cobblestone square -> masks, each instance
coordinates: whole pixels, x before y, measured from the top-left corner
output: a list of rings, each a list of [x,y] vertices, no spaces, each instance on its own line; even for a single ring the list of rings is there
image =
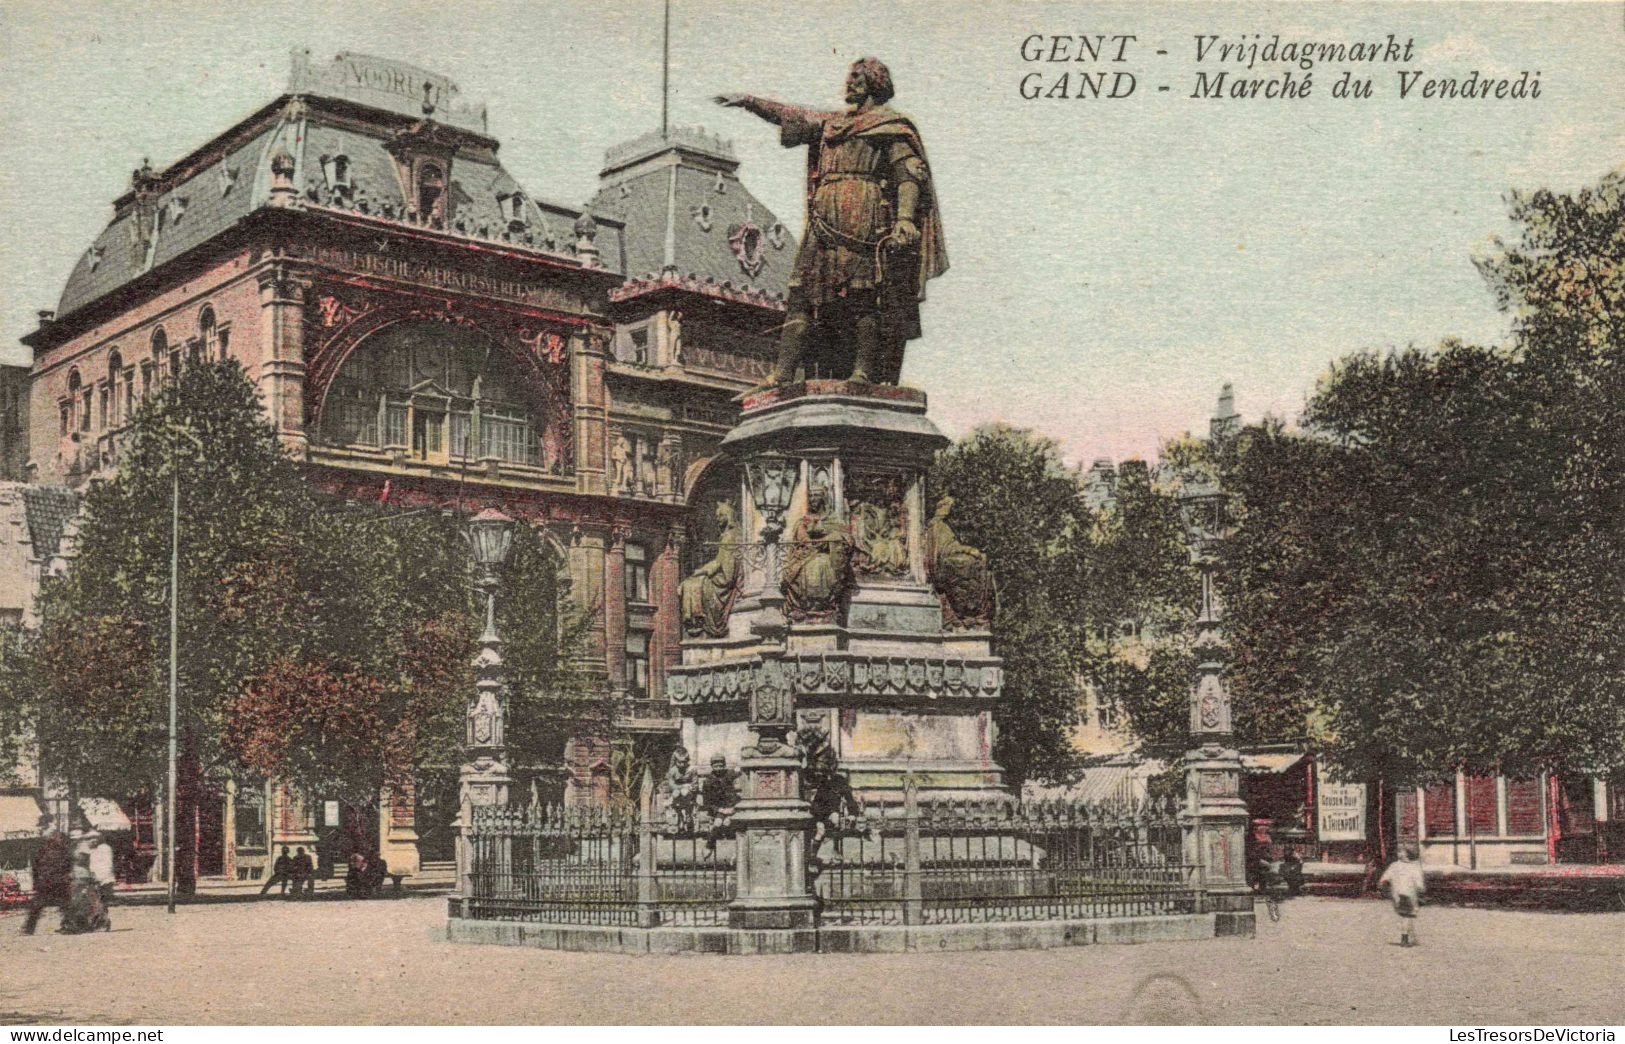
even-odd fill
[[[449,944],[442,940],[446,903],[436,898],[359,901],[325,899],[298,904],[269,900],[184,907],[172,918],[159,905],[116,908],[112,933],[61,937],[48,913],[38,936],[22,937],[20,915],[0,917],[0,1021],[48,1023],[223,1024],[853,1023],[857,1024],[1098,1023],[1620,1024],[1625,1021],[1625,916],[1431,907],[1422,911],[1423,946],[1401,950],[1386,903],[1306,897],[1287,903],[1279,924],[1261,916],[1257,939],[1048,950],[871,956],[719,957],[633,957]]]

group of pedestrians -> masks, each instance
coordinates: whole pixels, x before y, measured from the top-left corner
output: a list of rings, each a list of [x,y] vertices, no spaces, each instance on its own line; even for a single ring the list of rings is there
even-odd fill
[[[71,838],[57,827],[53,817],[45,815],[40,818],[42,842],[32,861],[33,889],[22,933],[32,936],[45,909],[56,906],[61,916],[59,933],[70,934],[111,929],[109,910],[115,883],[113,847],[96,831],[90,830]]]
[[[260,896],[266,895],[273,886],[280,886],[280,894],[285,897],[295,898],[314,895],[315,864],[303,846],[298,848],[291,857],[288,846],[283,845],[279,856],[273,862],[272,873],[261,889]],[[290,897],[289,887],[291,883],[292,889]]]

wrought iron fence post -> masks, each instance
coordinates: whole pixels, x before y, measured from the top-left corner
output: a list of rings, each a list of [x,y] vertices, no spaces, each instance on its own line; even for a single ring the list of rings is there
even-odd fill
[[[659,926],[656,879],[657,863],[656,841],[653,819],[653,799],[654,785],[651,769],[646,766],[641,784],[638,811],[638,871],[637,884],[638,922],[641,927],[650,928]]]
[[[920,816],[915,773],[907,772],[904,778],[904,888],[903,923],[908,926],[920,925],[923,919],[923,890],[920,827]]]

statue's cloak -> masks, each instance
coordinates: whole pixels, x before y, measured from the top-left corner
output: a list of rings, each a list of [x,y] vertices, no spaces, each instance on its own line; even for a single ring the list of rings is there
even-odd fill
[[[883,104],[860,114],[832,113],[806,113],[805,120],[822,124],[822,133],[811,141],[808,151],[808,199],[817,188],[821,146],[825,144],[836,144],[850,137],[880,138],[901,137],[909,143],[925,170],[925,177],[920,183],[920,196],[914,223],[920,233],[916,287],[918,299],[924,301],[927,281],[940,275],[948,269],[948,262],[937,199],[924,144],[911,118]]]

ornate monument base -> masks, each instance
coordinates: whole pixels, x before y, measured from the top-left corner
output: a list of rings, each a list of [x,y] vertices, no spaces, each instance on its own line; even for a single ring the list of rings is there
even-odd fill
[[[986,605],[956,605],[933,560],[932,519],[924,477],[933,457],[948,441],[925,416],[925,395],[912,389],[845,381],[807,381],[748,396],[741,420],[722,445],[741,466],[739,576],[724,634],[685,638],[682,662],[667,678],[670,698],[684,716],[684,742],[702,765],[718,752],[732,762],[750,738],[749,701],[764,688],[780,692],[795,707],[795,730],[826,742],[851,789],[864,801],[900,802],[905,773],[913,773],[925,800],[1002,796],[1002,771],[994,760],[992,707],[1003,685],[999,659],[991,654]],[[976,553],[964,548],[960,571],[974,573]]]

